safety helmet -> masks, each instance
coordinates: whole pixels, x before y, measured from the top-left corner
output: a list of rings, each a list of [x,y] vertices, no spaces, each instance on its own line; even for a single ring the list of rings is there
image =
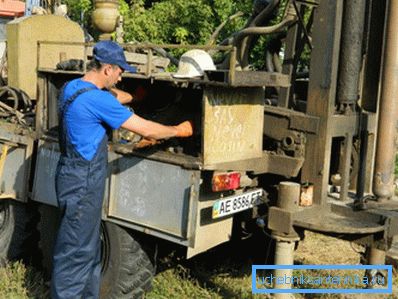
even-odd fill
[[[205,75],[204,74],[204,71],[209,70],[216,70],[214,63],[210,55],[203,50],[195,49],[194,50],[190,50],[184,53],[181,57],[178,66],[178,72],[172,75],[176,78],[191,78]]]

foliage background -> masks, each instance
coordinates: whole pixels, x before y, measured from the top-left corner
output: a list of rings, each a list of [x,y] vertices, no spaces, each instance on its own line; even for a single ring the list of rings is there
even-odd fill
[[[230,16],[238,12],[243,12],[243,16],[233,19],[226,25],[218,36],[217,43],[228,37],[233,33],[243,28],[252,11],[253,0],[130,0],[132,1],[119,0],[119,11],[123,18],[124,42],[150,42],[160,44],[170,43],[173,44],[206,44],[214,31],[217,27]],[[93,9],[93,1],[89,0],[65,0],[64,2],[68,5],[69,15],[71,19],[81,24],[94,37],[98,36],[91,24],[90,16]],[[256,69],[262,69],[264,65],[264,47],[269,39],[261,37],[251,54],[251,61]],[[282,0],[282,9],[283,3],[287,0]],[[183,53],[173,53],[178,55]]]
[[[243,28],[252,12],[253,3],[268,3],[270,0],[129,0],[119,0],[119,10],[123,19],[124,39],[125,43],[134,42],[150,42],[160,44],[206,44],[216,28],[230,16],[238,12],[242,12],[243,16],[234,19],[227,23],[219,35],[216,43],[218,43]],[[98,33],[91,25],[91,13],[93,9],[94,0],[64,0],[68,7],[70,18],[79,23],[94,37],[98,37]],[[250,55],[250,62],[254,69],[264,69],[265,61],[264,49],[273,37],[273,35],[259,37]],[[280,7],[275,19],[270,23],[280,22],[288,0],[281,0]],[[305,68],[309,63],[310,52],[306,47],[300,61],[301,68]],[[308,9],[303,19],[307,20],[310,12]],[[172,53],[179,55],[183,53]]]
[[[139,42],[150,41],[156,43],[173,43],[204,44],[217,26],[231,15],[238,11],[245,12],[245,17],[232,21],[223,31],[220,37],[222,39],[243,26],[247,17],[251,12],[252,0],[130,0],[132,1],[119,0],[120,5],[119,9],[124,21],[125,41],[130,42],[135,41]],[[93,9],[93,5],[91,0],[66,0],[70,13],[70,17],[86,27],[90,33],[94,33],[93,29],[90,25],[90,16]]]

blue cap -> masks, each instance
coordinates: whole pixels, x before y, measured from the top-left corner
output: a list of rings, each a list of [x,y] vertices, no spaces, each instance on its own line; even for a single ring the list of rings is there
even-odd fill
[[[117,65],[124,70],[132,73],[136,73],[136,68],[128,64],[125,57],[124,53],[123,48],[116,43],[108,40],[109,41],[101,41],[97,43],[94,47],[93,52],[94,58],[103,63],[111,64],[113,65]]]

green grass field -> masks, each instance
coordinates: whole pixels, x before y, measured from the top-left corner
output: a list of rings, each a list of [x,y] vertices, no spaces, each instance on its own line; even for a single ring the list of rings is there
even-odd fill
[[[253,260],[245,251],[239,254],[239,250],[231,251],[229,245],[225,245],[187,261],[170,256],[163,259],[159,266],[160,271],[155,277],[153,284],[153,290],[145,297],[151,299],[194,298],[272,298],[267,295],[251,295],[251,267]],[[295,255],[295,263],[300,264],[358,264],[360,257],[359,253],[363,248],[337,239],[313,233],[307,231],[305,241],[300,243]],[[0,269],[0,298],[40,298],[49,298],[48,285],[43,279],[41,274],[31,268],[27,268],[20,262],[15,262]],[[347,298],[398,298],[394,290],[395,295],[390,296],[360,295],[319,295],[309,294],[305,296],[296,294],[295,298]],[[394,287],[398,287],[398,279],[396,271],[394,277]],[[268,247],[264,246],[264,255]],[[257,249],[262,250],[260,243]],[[243,251],[250,249],[246,247]]]

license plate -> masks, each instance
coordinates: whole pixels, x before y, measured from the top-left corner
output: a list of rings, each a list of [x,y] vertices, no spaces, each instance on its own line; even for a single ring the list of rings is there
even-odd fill
[[[228,197],[217,200],[213,205],[212,214],[212,218],[214,219],[222,217],[242,211],[253,207],[261,203],[261,198],[263,194],[263,189],[255,189],[255,190],[241,194]]]

